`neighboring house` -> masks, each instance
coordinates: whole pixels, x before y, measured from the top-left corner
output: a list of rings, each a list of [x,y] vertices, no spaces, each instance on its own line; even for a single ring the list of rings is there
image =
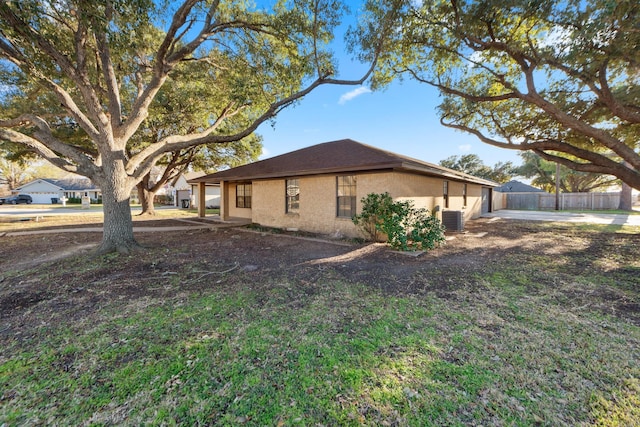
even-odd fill
[[[176,177],[173,181],[171,181],[168,187],[167,195],[171,195],[173,199],[173,205],[179,207],[186,202],[189,203],[191,196],[191,186],[188,182],[188,178],[185,176],[189,173],[182,173]]]
[[[64,197],[68,199],[71,198],[80,198],[87,196],[93,201],[101,200],[101,190],[94,185],[89,179],[83,178],[61,179],[49,179],[44,178],[37,179],[21,186],[13,190],[13,194],[27,194],[31,196],[34,204],[49,204],[56,203]]]
[[[532,186],[521,182],[516,180],[512,180],[500,186],[495,188],[495,191],[503,193],[524,193],[541,192],[545,193],[545,191],[541,189]]]
[[[198,184],[198,193],[204,191],[205,184],[220,184],[220,214],[222,219],[243,218],[264,226],[298,229],[313,232],[351,236],[362,235],[350,219],[361,210],[361,199],[368,194],[388,192],[395,200],[413,200],[415,207],[426,208],[440,217],[445,210],[459,211],[466,220],[491,211],[492,190],[496,183],[346,139],[313,146],[264,160],[190,180],[191,184]],[[199,215],[204,217],[204,210],[199,208]]]
[[[179,175],[169,186],[174,202],[174,206],[183,207],[187,205],[191,207],[195,207],[199,206],[199,194],[197,191],[197,185],[193,185],[189,183],[192,180],[204,176],[205,172],[187,172]],[[218,208],[220,205],[220,188],[219,184],[206,184],[205,199],[205,208]]]
[[[540,209],[544,206],[545,209],[552,208],[555,203],[555,197],[543,190],[515,180],[512,180],[494,189],[496,192],[493,202],[495,207],[502,209],[517,209],[535,210]],[[549,199],[547,196],[551,196]]]

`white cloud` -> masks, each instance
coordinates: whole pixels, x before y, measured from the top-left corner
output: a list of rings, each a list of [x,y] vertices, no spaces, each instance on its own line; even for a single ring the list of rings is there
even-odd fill
[[[363,94],[370,93],[372,93],[370,89],[364,86],[361,86],[351,91],[346,93],[341,96],[338,102],[341,105]]]
[[[472,147],[471,144],[463,144],[465,145],[461,145],[458,147],[460,151],[464,152],[468,152],[471,151]]]
[[[262,151],[259,157],[259,160],[262,160],[271,157],[271,154],[269,150],[263,145],[262,147]]]

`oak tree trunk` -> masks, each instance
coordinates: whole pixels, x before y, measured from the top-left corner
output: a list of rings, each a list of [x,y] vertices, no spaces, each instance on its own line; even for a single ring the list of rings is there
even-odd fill
[[[630,211],[633,209],[632,192],[632,187],[629,185],[623,182],[622,185],[619,204],[618,208],[619,210]]]
[[[155,215],[154,203],[155,195],[156,193],[149,190],[146,184],[145,179],[136,185],[137,189],[138,197],[142,207],[142,211],[140,215]]]
[[[109,178],[98,182],[102,191],[104,216],[103,235],[103,239],[101,244],[98,249],[98,254],[103,254],[112,252],[125,253],[129,253],[134,250],[140,248],[134,237],[131,211],[130,204],[130,193],[131,189],[126,182],[127,174],[123,171],[119,173],[113,171]]]

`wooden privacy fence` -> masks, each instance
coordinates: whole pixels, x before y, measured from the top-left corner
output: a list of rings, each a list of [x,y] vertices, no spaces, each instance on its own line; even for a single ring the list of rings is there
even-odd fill
[[[545,193],[503,193],[495,192],[494,195],[494,210],[504,209],[525,210],[554,210],[556,203],[556,195]],[[612,193],[560,193],[560,210],[604,210],[617,209],[620,201],[620,192],[614,192]]]

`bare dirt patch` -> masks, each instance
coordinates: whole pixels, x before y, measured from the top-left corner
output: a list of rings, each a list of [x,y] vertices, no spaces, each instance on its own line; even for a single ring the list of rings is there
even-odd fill
[[[0,339],[28,337],[44,325],[66,324],[80,327],[109,312],[157,304],[167,299],[189,298],[215,287],[229,290],[271,288],[285,282],[301,305],[305,302],[298,296],[317,292],[317,285],[330,280],[356,282],[388,294],[431,294],[441,298],[457,299],[457,290],[464,289],[481,293],[506,281],[521,286],[523,294],[541,294],[557,303],[566,304],[568,310],[594,310],[640,324],[638,285],[640,274],[640,246],[637,235],[596,232],[568,226],[482,219],[467,223],[467,233],[452,235],[444,247],[416,257],[400,254],[378,244],[360,244],[342,241],[336,242],[241,229],[199,230],[140,233],[136,238],[147,249],[133,255],[90,256],[87,249],[100,242],[100,233],[63,233],[2,238],[0,249]],[[181,220],[150,221],[156,226],[184,224]]]

